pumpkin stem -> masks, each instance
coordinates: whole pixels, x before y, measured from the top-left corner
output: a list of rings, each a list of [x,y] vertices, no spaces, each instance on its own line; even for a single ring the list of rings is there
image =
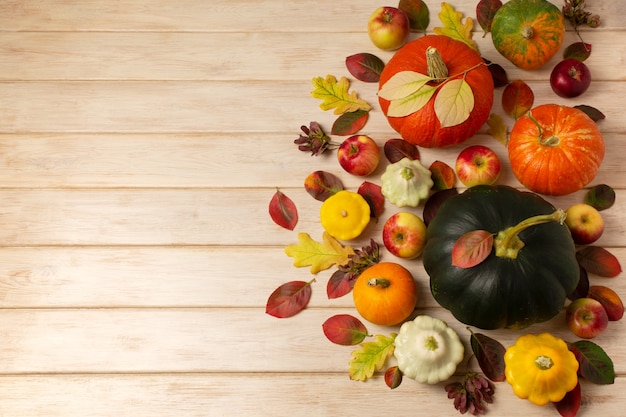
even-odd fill
[[[534,30],[533,30],[532,26],[529,25],[522,28],[520,35],[526,40],[531,39],[534,34]]]
[[[499,232],[494,241],[495,252],[496,256],[504,258],[516,259],[520,250],[525,246],[524,242],[519,238],[518,234],[529,227],[545,223],[552,221],[556,221],[563,225],[566,215],[564,210],[559,209],[550,214],[533,216],[520,222],[516,225]]]
[[[386,288],[390,286],[391,282],[391,281],[385,278],[372,278],[368,281],[367,285],[371,287],[377,286],[382,288]]]
[[[427,68],[428,76],[432,78],[437,82],[441,82],[447,79],[449,73],[444,61],[437,49],[431,46],[427,48],[426,52],[426,56]]]

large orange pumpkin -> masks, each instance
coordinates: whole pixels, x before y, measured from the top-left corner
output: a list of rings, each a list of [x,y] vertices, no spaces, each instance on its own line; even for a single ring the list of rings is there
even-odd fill
[[[602,135],[594,121],[584,111],[571,107],[554,104],[545,104],[536,107],[517,120],[511,131],[508,146],[508,154],[512,170],[517,179],[530,190],[540,194],[559,196],[578,191],[594,179],[604,158],[605,146]]]
[[[411,273],[401,265],[391,262],[381,262],[369,267],[360,274],[353,287],[353,298],[356,309],[363,318],[374,324],[390,326],[398,324],[404,321],[413,313],[417,299],[417,288]]]
[[[435,103],[441,90],[437,90],[423,107],[411,114],[400,117],[389,116],[390,101],[379,96],[379,103],[391,126],[395,130],[408,142],[423,147],[440,147],[458,144],[473,136],[488,119],[494,101],[494,85],[491,73],[479,54],[464,43],[442,35],[427,35],[407,43],[393,55],[382,71],[379,82],[379,92],[394,75],[406,71],[427,75],[433,73],[433,63],[427,56],[427,51],[437,50],[448,75],[445,82],[451,79],[465,79],[470,88],[473,102],[470,114],[464,122],[451,126],[443,126],[435,111]],[[437,83],[431,82],[427,84],[436,87]]]

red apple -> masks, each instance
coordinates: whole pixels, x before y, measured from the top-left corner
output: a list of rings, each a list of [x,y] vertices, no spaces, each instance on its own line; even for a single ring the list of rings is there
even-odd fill
[[[578,203],[569,207],[566,211],[566,217],[565,222],[571,233],[573,239],[576,244],[583,245],[589,244],[595,242],[603,234],[604,228],[604,221],[600,212],[592,206],[584,203]]]
[[[557,64],[552,71],[550,78],[550,84],[554,92],[561,97],[568,98],[577,97],[586,91],[589,87],[591,83],[591,74],[589,68],[581,60],[570,58],[562,61]]]
[[[415,214],[410,212],[399,212],[392,215],[384,224],[382,234],[384,244],[388,251],[399,258],[411,259],[418,257],[423,251],[426,241],[426,226],[423,220]]]
[[[584,339],[590,339],[595,337],[605,331],[608,326],[608,316],[606,310],[600,302],[591,298],[580,298],[570,303],[566,310],[566,322],[570,330],[577,336]]]
[[[459,179],[464,185],[470,187],[476,185],[490,185],[496,182],[500,174],[500,161],[496,153],[491,149],[482,145],[474,145],[468,147],[461,151],[456,160],[455,167],[456,172]]]
[[[370,39],[375,46],[383,50],[396,50],[406,43],[410,33],[410,23],[408,17],[403,11],[396,7],[384,6],[376,9],[371,15],[369,19],[367,28]]]
[[[337,157],[340,164],[345,171],[354,175],[361,176],[366,176],[372,173],[378,166],[380,159],[380,151],[376,142],[370,137],[366,135],[353,135],[342,142],[337,151]]]

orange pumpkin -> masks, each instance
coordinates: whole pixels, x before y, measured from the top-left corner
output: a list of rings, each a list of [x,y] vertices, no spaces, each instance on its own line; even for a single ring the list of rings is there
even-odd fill
[[[458,144],[473,136],[488,119],[494,101],[494,85],[491,73],[479,54],[464,43],[442,35],[427,35],[407,43],[393,55],[381,73],[379,83],[379,103],[392,128],[398,132],[402,138],[413,144],[424,147],[442,147]],[[452,80],[465,80],[469,86],[472,102],[470,116],[460,123],[449,126],[441,123],[436,111],[435,104],[442,89],[438,88],[423,107],[413,113],[400,117],[389,115],[390,101],[380,96],[381,90],[389,80],[397,74],[408,71],[426,75],[437,74],[437,69],[442,64],[446,74],[437,82],[430,81],[427,85],[434,88]],[[440,59],[438,63],[428,57],[428,51],[438,51]]]
[[[360,274],[353,287],[353,298],[356,309],[363,318],[374,324],[390,326],[398,324],[404,321],[413,313],[417,300],[417,288],[411,273],[401,265],[391,262],[381,262],[369,267]]]
[[[517,179],[528,189],[537,193],[556,196],[568,194],[580,190],[594,179],[604,158],[605,146],[602,135],[594,121],[584,111],[571,107],[554,104],[544,104],[534,108],[516,121],[511,131],[508,146],[508,154],[512,170]]]
[[[491,26],[491,35],[494,46],[504,57],[520,68],[528,70],[539,68],[549,61],[559,50],[564,40],[565,28],[563,14],[557,6],[546,0],[511,0],[498,9],[493,18]]]

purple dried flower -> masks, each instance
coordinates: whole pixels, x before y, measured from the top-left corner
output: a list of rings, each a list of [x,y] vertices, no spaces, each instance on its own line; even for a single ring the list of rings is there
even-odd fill
[[[454,382],[446,385],[445,389],[449,398],[453,400],[454,407],[462,414],[469,413],[473,415],[484,414],[486,411],[486,404],[493,403],[495,388],[492,382],[482,375],[474,372],[468,372],[465,376],[463,382]]]
[[[308,128],[304,125],[300,127],[304,135],[301,135],[293,142],[298,145],[298,150],[305,152],[310,152],[314,157],[321,154],[331,147],[333,144],[330,137],[326,135],[320,125],[316,122],[311,122]]]

